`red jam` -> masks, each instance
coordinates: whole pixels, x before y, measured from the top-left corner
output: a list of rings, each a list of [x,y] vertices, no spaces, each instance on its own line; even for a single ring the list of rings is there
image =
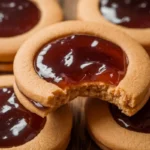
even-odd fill
[[[150,0],[100,0],[100,9],[101,13],[106,19],[115,24],[121,25],[130,28],[149,28],[150,26]]]
[[[92,82],[101,81],[109,84],[116,85],[122,80],[126,72],[128,64],[127,58],[125,54],[120,47],[110,42],[100,38],[92,36],[84,35],[72,35],[67,37],[66,37],[50,42],[42,47],[35,58],[34,63],[35,69],[39,76],[49,82],[56,84],[62,88],[73,85],[86,82]]]
[[[34,3],[28,0],[0,0],[0,37],[9,37],[19,35],[24,33],[30,30],[31,29],[39,22],[40,18],[40,12],[39,10]]]
[[[43,111],[49,108],[44,106],[38,102],[35,101],[28,98],[29,102],[35,107],[38,109],[43,110]]]
[[[149,100],[145,106],[136,114],[134,116],[130,117],[127,116],[122,113],[121,112],[116,106],[112,105],[110,106],[110,110],[112,114],[113,117],[118,124],[123,127],[130,130],[138,132],[146,133],[150,133],[150,98]]]
[[[3,148],[17,146],[21,145],[31,140],[35,137],[37,136],[37,135],[41,130],[44,127],[46,119],[44,119],[30,112],[23,107],[19,102],[14,93],[14,92],[13,88],[1,88],[0,91],[0,147]]]

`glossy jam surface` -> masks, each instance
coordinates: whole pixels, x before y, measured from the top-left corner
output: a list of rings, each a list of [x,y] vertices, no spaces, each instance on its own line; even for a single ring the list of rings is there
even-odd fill
[[[35,4],[28,0],[0,0],[0,37],[9,37],[19,35],[24,33],[30,30],[31,29],[39,22],[40,18],[40,12],[38,8],[37,8]]]
[[[45,123],[46,120],[32,113],[27,110],[20,104],[18,100],[14,94],[13,88],[1,88],[0,91],[0,146],[1,148],[5,148],[9,147],[18,146],[23,144],[33,139],[41,130],[44,127]]]
[[[31,101],[29,102],[33,104],[31,105],[33,105],[37,108],[41,110],[45,110],[49,108],[47,107],[46,107],[39,103],[33,100],[29,99],[27,100]]]
[[[35,69],[39,76],[49,82],[56,83],[59,87],[64,88],[67,86],[69,86],[81,83],[88,82],[101,81],[113,85],[117,85],[124,76],[125,75],[128,63],[127,58],[125,54],[120,47],[110,42],[97,37],[85,35],[70,35],[72,36],[65,37],[49,43],[42,47],[35,58],[34,63]]]
[[[150,26],[150,0],[100,0],[100,11],[101,13],[106,19],[115,24],[121,25],[130,28],[149,28]]]
[[[132,130],[137,132],[150,133],[150,98],[149,101],[147,103],[138,113],[131,117],[129,117],[121,113],[121,112],[116,106],[112,105],[110,106],[110,110],[112,114],[113,117],[118,124],[123,127],[127,129]]]

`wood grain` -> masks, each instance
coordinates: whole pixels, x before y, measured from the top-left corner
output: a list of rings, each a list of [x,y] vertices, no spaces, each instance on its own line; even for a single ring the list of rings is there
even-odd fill
[[[65,20],[75,20],[76,18],[76,14],[77,4],[79,0],[59,0],[60,4],[63,9],[64,17]]]
[[[87,98],[83,98],[79,97],[70,104],[71,106],[72,112],[73,110],[74,120],[72,132],[71,140],[67,150],[100,150],[93,141],[90,137],[86,129],[85,119],[84,114],[84,106],[86,99]]]

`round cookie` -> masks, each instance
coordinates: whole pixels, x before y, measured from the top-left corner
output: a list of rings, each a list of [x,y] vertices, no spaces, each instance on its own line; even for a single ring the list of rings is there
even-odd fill
[[[86,104],[85,107],[85,111],[87,127],[89,132],[91,136],[99,147],[101,146],[101,143],[106,146],[110,149],[125,150],[136,150],[145,150],[150,149],[150,134],[146,133],[138,132],[131,130],[128,129],[130,125],[122,120],[119,121],[127,127],[125,128],[121,127],[114,119],[112,116],[110,109],[110,105],[107,103],[97,99],[89,99]],[[149,129],[148,122],[147,121],[147,125],[142,126],[142,121],[140,126],[136,123],[134,119],[131,119],[134,121],[131,123],[136,124],[136,125],[136,128],[140,128],[143,130],[144,128]],[[143,109],[142,110],[137,113],[141,113]],[[130,118],[130,117],[125,116],[127,117],[125,118]],[[132,117],[133,118],[138,114]],[[121,113],[122,112],[120,112],[119,117]],[[146,116],[142,116],[145,117],[146,119]],[[141,120],[137,121],[140,122],[140,121]]]
[[[148,19],[149,12],[148,14],[150,4],[148,0],[146,1],[137,1],[139,2],[132,1],[128,1],[128,2],[124,0],[122,1],[114,1],[108,0],[110,1],[98,0],[80,0],[78,4],[78,8],[77,15],[80,20],[90,21],[94,21],[99,22],[102,24],[111,25],[117,27],[128,34],[133,38],[136,40],[150,53],[150,42],[149,38],[150,34],[150,25],[148,28],[148,23],[145,19],[147,16]],[[132,26],[128,27],[127,26],[130,22],[132,18],[129,17],[135,17],[136,19],[132,24]],[[135,22],[138,22],[137,23],[137,25],[145,25],[145,27],[135,26]],[[104,5],[103,13],[102,12],[102,8],[99,7]],[[119,18],[123,13],[125,17]],[[126,25],[122,25],[118,23],[122,22]],[[114,21],[110,21],[114,18],[115,23],[111,23]],[[141,17],[144,13],[146,16],[146,17]],[[144,11],[144,10],[148,12],[147,13],[145,12]],[[134,11],[137,11],[135,14]],[[141,18],[142,18],[142,22],[141,23]],[[127,9],[128,7],[129,9],[129,10]],[[101,1],[101,6],[100,4]],[[107,6],[108,3],[108,8]],[[121,8],[118,7],[120,6]],[[121,14],[116,14],[119,13]],[[139,21],[138,19],[139,16]]]
[[[0,93],[1,100],[0,107],[1,105],[0,112],[0,118],[4,120],[1,124],[0,133],[0,150],[27,150],[32,149],[37,150],[41,149],[48,150],[56,150],[60,149],[65,150],[67,147],[70,139],[70,135],[72,127],[72,115],[71,111],[67,105],[62,107],[56,111],[49,114],[48,114],[46,118],[42,118],[30,112],[21,105],[18,100],[14,93],[12,88],[14,80],[14,76],[1,76],[0,79],[0,88],[1,86]],[[4,101],[6,100],[7,102]]]
[[[150,63],[149,57],[142,47],[127,35],[115,28],[110,28],[110,26],[100,25],[97,23],[74,21],[73,21],[56,24],[41,31],[24,43],[17,54],[14,63],[14,72],[17,86],[21,93],[22,93],[27,97],[41,104],[46,107],[56,108],[79,96],[97,97],[115,104],[126,114],[130,116],[136,113],[145,104],[148,99],[147,95],[150,84],[150,77],[149,79],[150,69],[149,67]],[[57,72],[53,72],[51,67],[41,63],[43,60],[47,63],[52,62],[55,67],[57,63],[52,60],[63,55],[61,54],[58,55],[59,45],[63,52],[66,48],[65,41],[70,42],[68,45],[77,41],[76,40],[80,42],[68,47],[69,52],[62,59],[64,63],[67,67],[63,68],[60,63],[54,70],[58,68],[58,70],[69,68],[74,56],[72,56],[72,49],[74,49],[73,54],[77,52],[76,49],[83,50],[82,54],[78,53],[81,59],[87,54],[87,60],[93,55],[93,51],[101,51],[96,53],[93,59],[92,57],[88,64],[82,64],[79,68],[84,68],[93,62],[99,62],[94,64],[96,66],[100,64],[105,64],[101,66],[97,73],[104,76],[103,80],[97,79],[97,76],[91,77],[88,72],[84,74],[91,78],[89,80],[83,80],[83,82],[78,82],[74,81],[70,84],[66,85],[67,78],[61,82],[63,86],[59,85],[60,78],[54,78]],[[112,73],[117,74],[117,80],[113,81],[109,72],[112,66],[119,69],[117,64],[122,64],[123,70],[116,71],[112,69]],[[78,70],[74,71],[76,64],[74,66],[69,74],[70,77],[74,76],[74,78],[78,77]],[[50,60],[46,55],[46,59],[42,56],[50,52],[54,52]],[[56,83],[49,80],[49,76],[55,79]],[[104,70],[108,68],[108,74],[103,74]],[[101,58],[107,58],[110,64]],[[91,53],[89,53],[91,47],[93,48]],[[68,75],[63,72],[64,77]],[[118,75],[119,71],[123,74]],[[107,80],[107,76],[110,81],[109,83]],[[75,48],[73,47],[79,45],[79,47]],[[111,49],[112,53],[108,54]],[[29,48],[29,52],[25,50]],[[81,47],[88,47],[85,49]],[[136,49],[136,55],[134,54]],[[89,49],[89,51],[85,50]],[[121,61],[121,63],[117,63]]]
[[[38,0],[21,0],[19,1],[15,0],[11,2],[11,0],[3,0],[1,1],[0,2],[0,7],[2,15],[2,17],[0,23],[0,48],[1,46],[0,55],[0,59],[1,65],[3,65],[1,71],[5,70],[8,71],[13,70],[9,67],[7,70],[7,66],[3,68],[6,64],[4,63],[13,62],[16,53],[25,40],[26,40],[35,33],[41,29],[52,24],[62,20],[62,12],[60,7],[57,1],[55,0],[42,0],[44,1]]]

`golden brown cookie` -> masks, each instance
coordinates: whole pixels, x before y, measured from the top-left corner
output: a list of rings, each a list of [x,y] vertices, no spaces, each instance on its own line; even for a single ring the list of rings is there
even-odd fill
[[[43,117],[47,116],[49,112],[50,113],[52,111],[54,111],[54,109],[49,107],[45,107],[39,103],[35,101],[28,98],[20,92],[15,82],[14,85],[14,90],[18,97],[18,99],[24,107],[34,113],[35,113],[40,116]]]
[[[2,63],[9,62],[13,62],[14,57],[16,53],[25,40],[26,40],[35,33],[41,29],[52,24],[62,20],[62,12],[60,7],[57,1],[55,0],[42,0],[44,1],[38,0],[22,0],[18,1],[16,0],[12,2],[11,0],[4,0],[0,1],[0,7],[2,16],[0,22],[0,48],[1,46],[0,55],[0,62]],[[7,66],[5,69],[6,70],[9,71],[10,69],[7,70]],[[3,67],[1,71],[4,71]]]
[[[99,147],[101,143],[108,147],[109,149],[126,150],[146,150],[150,149],[150,128],[149,119],[150,113],[149,108],[150,100],[138,113],[131,117],[128,117],[123,114],[114,106],[102,101],[98,99],[92,99],[88,100],[85,107],[86,119],[87,127],[91,136]],[[118,117],[114,117],[115,114]]]
[[[97,97],[115,104],[126,114],[130,116],[136,113],[146,102],[148,100],[147,95],[150,84],[150,67],[149,69],[150,62],[149,57],[142,47],[136,42],[128,36],[116,28],[110,28],[110,26],[102,25],[101,26],[97,23],[73,21],[56,24],[41,31],[28,40],[24,44],[20,49],[16,56],[14,64],[14,71],[16,83],[19,90],[27,97],[41,104],[46,107],[58,107],[79,96]],[[47,66],[49,62],[53,66]]]
[[[29,111],[21,105],[14,93],[13,88],[14,77],[12,76],[1,76],[0,79],[0,97],[1,101],[0,106],[0,117],[2,121],[1,120],[0,137],[0,150],[27,150],[31,149],[38,150],[56,150],[60,149],[64,150],[66,149],[70,139],[70,135],[72,127],[72,115],[71,111],[67,105],[60,108],[56,111],[49,114],[48,114],[46,118],[42,118],[35,114]]]
[[[117,27],[128,34],[144,46],[144,47],[149,53],[150,49],[150,42],[149,38],[150,34],[150,24],[149,20],[150,16],[149,14],[150,6],[149,0],[136,2],[134,1],[127,1],[123,0],[121,1],[107,0],[109,1],[101,0],[80,0],[78,4],[78,9],[77,13],[78,19],[88,21],[94,21],[99,22],[102,24],[111,25]]]

